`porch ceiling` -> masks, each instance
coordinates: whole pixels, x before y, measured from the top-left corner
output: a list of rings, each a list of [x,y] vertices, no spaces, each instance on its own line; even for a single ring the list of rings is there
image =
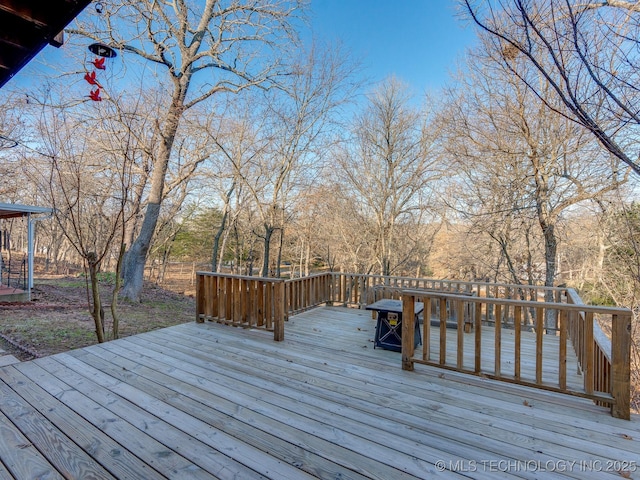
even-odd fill
[[[25,65],[48,44],[60,47],[63,42],[61,33],[65,27],[69,23],[89,4],[91,0],[0,0],[0,89]]]
[[[53,212],[53,208],[43,207],[22,205],[18,204],[4,203],[0,203],[0,219],[12,218],[24,216],[30,213],[35,214],[47,214]]]

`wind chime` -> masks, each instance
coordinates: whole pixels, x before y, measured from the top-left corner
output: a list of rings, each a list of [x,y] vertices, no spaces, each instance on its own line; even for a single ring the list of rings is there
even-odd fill
[[[91,53],[95,55],[95,57],[90,63],[94,69],[85,73],[84,78],[91,86],[91,90],[88,97],[93,101],[102,101],[101,92],[103,86],[98,82],[97,71],[105,71],[106,69],[105,60],[118,56],[115,50],[109,46],[102,43],[93,43],[87,47]],[[103,6],[99,1],[95,6],[96,12],[101,16],[103,12]]]
[[[117,55],[114,49],[106,45],[100,43],[96,43],[89,45],[88,50],[96,56],[91,62],[94,70],[85,72],[84,79],[93,87],[89,94],[89,98],[93,101],[102,101],[101,92],[102,86],[99,82],[97,76],[97,70],[106,70],[105,60],[108,58],[113,58]]]

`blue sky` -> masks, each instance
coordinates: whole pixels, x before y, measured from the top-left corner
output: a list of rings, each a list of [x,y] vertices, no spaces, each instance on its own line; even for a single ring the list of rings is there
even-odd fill
[[[378,81],[393,73],[412,87],[416,94],[439,89],[448,81],[449,71],[455,70],[457,58],[464,55],[466,48],[475,44],[476,34],[472,26],[457,15],[455,0],[311,0],[311,27],[318,38],[327,40],[340,39],[364,65],[366,75],[374,81]]]
[[[410,85],[416,95],[439,89],[448,81],[449,72],[455,70],[456,59],[464,55],[465,50],[476,42],[476,35],[472,26],[460,18],[456,11],[456,0],[310,0],[310,26],[315,36],[322,40],[341,40],[343,44],[363,66],[363,74],[373,83],[393,74]],[[29,72],[41,70],[43,63],[48,65],[55,71],[69,70],[69,59],[65,60],[64,53],[72,47],[66,45],[60,50],[48,46],[7,85],[8,89],[24,89],[34,80]]]

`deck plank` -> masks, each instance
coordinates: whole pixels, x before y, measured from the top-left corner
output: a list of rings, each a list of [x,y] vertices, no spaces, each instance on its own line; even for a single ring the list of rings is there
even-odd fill
[[[439,452],[425,452],[390,437],[383,432],[380,425],[370,426],[371,416],[360,416],[354,411],[351,416],[338,416],[335,411],[340,404],[317,402],[311,407],[305,405],[312,397],[292,399],[285,378],[280,376],[281,383],[265,377],[254,369],[250,385],[237,376],[229,377],[225,375],[226,368],[218,369],[223,373],[216,375],[210,368],[212,358],[199,361],[185,351],[182,362],[177,360],[178,349],[173,346],[170,367],[192,369],[191,381],[220,393],[225,387],[232,400],[246,409],[254,408],[282,424],[323,440],[316,448],[329,458],[347,458],[350,466],[370,478],[404,478],[403,469],[419,477],[430,471],[433,476],[439,475],[428,462],[441,457],[433,455]],[[147,342],[145,352],[153,363],[161,362],[166,357],[164,353],[173,342],[158,344]],[[262,392],[260,407],[252,407],[256,392]],[[184,369],[178,375],[183,379],[190,376]],[[398,470],[389,470],[385,465],[391,465]],[[139,350],[136,338],[136,345],[130,352]],[[211,382],[206,381],[207,377],[212,378]]]
[[[25,437],[18,427],[4,414],[0,414],[0,460],[1,458],[0,468],[1,478],[40,478],[50,480],[59,479],[63,478],[39,451],[31,441]],[[5,405],[4,386],[0,385],[0,389],[2,389],[2,404]]]
[[[323,348],[318,346],[316,342],[321,342],[321,339],[333,338],[334,334],[340,327],[333,324],[332,318],[333,308],[320,308],[307,313],[303,316],[304,320],[297,319],[290,322],[294,325],[298,322],[307,321],[309,318],[314,324],[312,333],[307,333],[304,327],[297,329],[289,329],[289,335],[297,335],[295,338],[301,342],[310,343],[315,342],[314,348]],[[353,316],[365,321],[357,324],[365,326],[359,327],[359,331],[369,332],[371,336],[370,341],[373,342],[373,330],[369,331],[372,327],[366,324],[365,316],[354,313]],[[483,363],[492,362],[493,354],[493,349],[492,345],[485,345],[483,348]],[[548,376],[557,370],[557,361],[553,358],[546,361],[545,366]],[[474,346],[470,347],[465,347],[469,355],[469,360],[465,360],[465,366],[471,369],[474,364]],[[432,350],[438,351],[438,340],[432,338]],[[357,345],[365,349],[358,352],[358,357],[362,354],[366,354],[365,343],[361,342]],[[347,345],[335,344],[334,348],[345,349]],[[468,341],[473,343],[474,339],[472,334],[467,334]],[[577,383],[581,382],[581,378],[576,375],[573,381]],[[533,356],[533,350],[528,351],[524,349],[523,353],[530,352]],[[587,402],[584,405],[592,406],[592,402]],[[502,336],[503,338],[503,347],[505,334],[503,330]],[[450,356],[451,359],[455,360],[455,356]],[[487,333],[482,338],[488,338]],[[393,355],[393,352],[384,352],[389,354]],[[374,321],[368,323],[375,325]],[[433,359],[438,355],[432,355]],[[564,399],[560,402],[564,405]],[[510,368],[503,365],[503,368]],[[544,394],[543,390],[538,391]],[[377,348],[376,352],[381,351]],[[563,396],[559,398],[567,398]]]
[[[264,478],[255,471],[244,466],[218,450],[211,447],[210,443],[216,443],[210,438],[216,436],[217,432],[205,425],[199,425],[191,432],[184,431],[194,429],[194,422],[184,416],[176,423],[176,419],[171,419],[172,412],[152,397],[112,376],[104,373],[83,362],[76,361],[74,357],[68,354],[61,354],[56,356],[61,365],[54,368],[52,364],[47,364],[43,367],[61,377],[67,378],[76,389],[112,412],[122,416],[128,422],[152,437],[162,447],[152,455],[160,460],[177,453],[189,460],[192,464],[211,473],[217,478]]]
[[[470,460],[498,459],[496,452],[501,453],[516,439],[513,435],[507,443],[494,442],[494,451],[480,451],[472,438],[457,427],[453,427],[443,433],[441,424],[436,427],[432,417],[428,417],[423,421],[417,421],[416,417],[415,406],[398,404],[393,402],[384,404],[367,402],[376,396],[375,390],[366,389],[357,393],[353,390],[355,385],[333,387],[324,381],[320,372],[315,370],[313,380],[301,381],[293,376],[287,380],[287,370],[290,374],[297,363],[297,359],[290,365],[283,364],[279,367],[270,364],[266,370],[257,375],[251,375],[251,381],[256,383],[256,377],[265,378],[265,385],[260,388],[269,388],[267,384],[275,384],[275,391],[283,395],[283,399],[275,399],[281,404],[288,399],[295,399],[296,403],[290,405],[298,413],[316,418],[327,424],[364,435],[368,438],[376,438],[390,448],[402,448],[402,439],[419,443],[423,448],[428,446],[430,458],[434,462],[442,458],[448,461],[463,458]],[[230,380],[234,385],[254,369],[249,362],[244,370],[233,358],[230,362],[236,362],[234,373],[238,377]],[[308,385],[313,384],[316,388],[308,388],[301,391],[295,391],[287,385]],[[475,438],[475,442],[492,443],[486,437],[486,430]],[[362,403],[353,408],[344,404],[353,403],[353,398],[363,398]],[[523,458],[531,458],[531,449],[522,449]],[[327,394],[333,388],[341,392],[333,396]],[[412,415],[403,414],[407,410],[412,411]],[[309,370],[301,374],[308,377]],[[413,454],[423,456],[426,454],[413,452]],[[188,350],[184,349],[185,355],[189,355]],[[378,431],[386,432],[382,436]],[[179,349],[174,343],[174,349]],[[386,392],[377,392],[382,395]]]
[[[111,473],[118,478],[136,478],[155,479],[168,478],[162,472],[180,477],[180,462],[175,460],[175,454],[159,444],[154,446],[149,437],[139,430],[134,428],[117,415],[105,409],[82,394],[69,384],[65,383],[43,368],[43,364],[56,364],[53,359],[47,358],[34,362],[27,362],[16,367],[16,373],[12,375],[13,384],[18,382],[29,387],[32,392],[23,391],[22,396],[30,395],[38,405],[38,409],[71,438],[80,444],[89,453],[104,465],[111,469]],[[199,477],[189,462],[183,461],[182,467],[187,469],[187,473],[195,478],[212,478],[209,476]],[[138,456],[132,454],[130,450],[135,450]],[[30,379],[32,383],[26,383]]]
[[[243,399],[234,389],[226,390],[222,385],[199,378],[193,382],[188,382],[189,372],[173,366],[163,366],[162,360],[146,359],[151,366],[145,366],[145,359],[135,352],[130,352],[123,348],[116,349],[110,348],[99,357],[88,353],[78,357],[88,364],[100,368],[99,359],[109,358],[111,362],[125,369],[135,368],[136,383],[143,391],[155,392],[168,403],[216,428],[223,430],[257,448],[298,467],[310,474],[323,478],[330,478],[337,475],[344,478],[359,478],[353,472],[336,470],[335,464],[313,453],[311,448],[332,454],[331,445],[319,444],[313,438],[300,442],[300,432],[289,426],[253,410],[257,391]]]
[[[399,391],[404,394],[412,392],[399,380],[397,370],[377,378],[384,388],[381,392],[375,380],[365,377],[359,378],[351,369],[348,377],[341,382],[338,373],[334,371],[329,374],[331,381],[341,383],[337,387],[328,383],[321,383],[319,372],[315,370],[313,381],[306,381],[305,385],[313,384],[321,391],[326,392],[332,390],[343,392],[344,396],[335,403],[345,402],[355,398],[372,398],[373,394],[383,395],[390,400],[385,411],[410,411],[417,416],[419,408],[410,404],[394,404],[398,408],[388,409],[394,403]],[[485,404],[478,409],[479,414],[486,415],[488,411],[493,417],[490,422],[484,421],[476,425],[476,438],[467,439],[477,449],[477,444],[483,444],[483,448],[490,442],[482,439],[497,434],[487,431],[487,425],[501,426],[504,443],[498,446],[496,452],[502,452],[513,445],[527,445],[528,432],[533,425],[526,423],[522,424],[511,421],[507,422],[502,419],[516,417],[519,412],[526,412],[532,408],[517,404],[514,410],[511,403],[505,403],[511,409],[506,410],[494,401],[488,408]],[[438,395],[434,396],[433,401],[444,403],[446,407],[436,405],[437,410],[446,409],[442,416],[442,421],[448,421],[451,429],[446,434],[456,437],[455,432],[462,432],[470,426],[466,423],[461,426],[458,420],[462,414],[468,413],[469,405],[476,403],[478,397],[475,393],[461,397],[458,391],[453,395],[445,399]],[[305,361],[301,358],[297,358],[289,363],[285,358],[279,367],[272,360],[279,354],[274,350],[267,355],[269,363],[268,371],[276,376],[289,374]],[[545,437],[547,441],[556,443],[553,449],[555,455],[565,454],[563,443],[571,440],[552,433]],[[595,449],[590,442],[582,439],[584,432],[579,430],[575,436],[582,442],[580,446],[589,450],[595,455],[602,455],[602,445]],[[284,388],[287,383],[299,382],[310,373],[302,366],[298,378],[290,378],[291,382],[285,382],[277,388]],[[241,353],[244,349],[238,348],[236,357],[230,359],[230,365],[236,363],[235,371],[239,369],[240,355],[247,356],[247,352]],[[357,392],[347,389],[354,386],[355,380],[362,382],[364,392]],[[454,449],[457,455],[461,454],[460,443],[462,438],[455,438]],[[531,457],[531,452],[544,444],[533,444],[524,453],[527,457]],[[439,426],[430,432],[430,436],[442,434],[443,426]],[[427,392],[413,390],[416,399],[424,398]],[[411,417],[408,421],[412,428],[416,427],[416,419]],[[238,372],[238,375],[245,375],[251,371],[251,363],[244,373]],[[287,348],[284,354],[289,358],[292,354],[291,349]],[[433,421],[433,412],[429,411],[430,421]],[[609,449],[609,453],[616,454],[616,449]],[[613,438],[623,444],[623,438]],[[582,460],[588,459],[590,454],[582,456]],[[490,458],[489,454],[484,454],[484,458]],[[461,406],[457,409],[453,408],[457,405]],[[513,434],[520,433],[520,437]]]
[[[2,395],[2,411],[29,441],[20,445],[14,445],[15,450],[13,459],[6,463],[3,456],[3,463],[12,465],[10,470],[18,470],[14,475],[19,478],[65,478],[110,479],[114,478],[93,459],[83,451],[68,437],[61,432],[37,411],[34,407],[3,383],[0,383],[0,391]],[[47,452],[47,461],[43,463],[41,455]],[[34,447],[39,453],[32,452]]]
[[[287,401],[286,396],[280,395],[276,391],[270,392],[274,399],[265,394],[265,382],[253,388],[241,385],[236,381],[232,382],[225,391],[222,376],[216,376],[209,363],[209,368],[200,368],[196,361],[188,356],[181,363],[176,360],[174,350],[172,350],[171,359],[167,360],[167,350],[162,348],[154,354],[154,345],[147,341],[144,355],[137,357],[136,361],[158,368],[160,362],[169,362],[167,366],[181,381],[189,377],[193,385],[204,386],[209,390],[220,394],[224,393],[236,404],[246,409],[254,409],[274,418],[282,425],[289,426],[298,430],[302,429],[311,435],[323,437],[329,443],[319,447],[330,448],[329,452],[322,452],[331,458],[335,456],[337,448],[342,449],[349,448],[351,439],[342,432],[339,441],[335,438],[337,431],[331,423],[326,424],[310,418],[304,418],[300,413],[301,405],[296,402]],[[388,478],[395,476],[402,475],[402,472],[390,470],[386,471],[385,465],[371,460],[368,462],[375,466],[367,471],[367,475],[371,478]],[[356,444],[359,448],[364,440],[367,454],[374,457],[376,453],[384,457],[389,456],[385,449],[376,452],[377,447],[374,442],[368,443],[367,439],[357,439]],[[128,353],[124,350],[118,351],[119,355],[137,355],[137,345]],[[354,451],[350,451],[349,455],[352,466],[359,455]],[[256,406],[255,397],[261,393],[260,403]],[[215,381],[207,381],[208,378],[215,378]],[[404,455],[399,452],[400,461]],[[270,405],[266,410],[264,404]],[[199,375],[192,374],[196,371]],[[375,434],[380,435],[376,430]]]
[[[38,472],[62,479],[65,460],[101,472],[99,478],[324,478],[328,479],[497,478],[620,478],[620,473],[603,468],[615,461],[640,462],[640,420],[636,416],[629,422],[611,417],[606,409],[580,398],[418,364],[414,372],[401,371],[400,353],[373,348],[375,322],[368,311],[335,307],[321,307],[290,318],[285,327],[285,341],[275,343],[271,332],[226,326],[209,322],[184,324],[32,361],[0,368],[0,438],[7,440],[0,447],[0,478],[37,479]],[[501,329],[501,371],[515,373],[514,331]],[[536,356],[529,332],[520,332],[521,370],[535,376]],[[559,343],[550,337],[542,358],[543,378],[556,376],[559,356],[548,355]],[[475,361],[475,334],[464,334],[464,364],[472,368]],[[486,340],[493,338],[493,331],[482,329],[482,362],[493,362],[493,350]],[[567,368],[567,382],[581,381],[572,367]],[[439,340],[432,335],[431,354],[437,359]],[[545,465],[565,467],[572,461],[574,467],[542,471]],[[28,457],[31,465],[7,468]],[[454,366],[457,360],[453,345],[448,347]],[[601,469],[587,469],[595,460]],[[447,341],[458,342],[452,331]],[[638,472],[625,472],[638,479]],[[567,363],[573,361],[567,348]]]

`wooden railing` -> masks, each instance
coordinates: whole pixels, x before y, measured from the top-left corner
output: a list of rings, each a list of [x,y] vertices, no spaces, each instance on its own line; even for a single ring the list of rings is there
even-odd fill
[[[274,340],[281,341],[284,337],[284,323],[286,319],[285,300],[285,283],[283,279],[279,279],[232,275],[207,272],[197,272],[196,279],[196,322],[200,323],[209,320],[245,328],[261,328],[274,332]]]
[[[516,299],[526,301],[543,301],[548,297],[553,299],[557,302],[563,302],[566,295],[567,288],[530,285],[524,285],[436,279],[343,273],[339,272],[333,272],[325,274],[331,276],[329,301],[339,304],[362,307],[372,302],[378,292],[388,291],[390,295],[400,298],[399,293],[404,289],[423,289],[450,292],[461,292],[474,293],[477,297],[510,299]]]
[[[285,281],[285,295],[286,311],[290,314],[294,314],[329,302],[331,297],[331,274],[325,273],[298,278]]]
[[[421,357],[413,358],[413,347],[402,354],[404,368],[413,368],[413,362],[424,363],[556,391],[587,397],[602,405],[610,405],[613,416],[629,417],[630,347],[630,310],[587,306],[572,289],[567,288],[412,278],[330,272],[289,280],[197,272],[197,322],[212,320],[246,328],[261,328],[273,331],[275,341],[284,339],[284,325],[289,315],[323,304],[363,307],[382,298],[412,298],[425,302],[425,317],[431,320],[423,322],[423,349]],[[577,368],[584,382],[579,387],[567,381],[567,349],[571,345],[578,360]],[[535,359],[532,366],[526,365],[521,354],[521,341],[523,334],[535,338]],[[474,357],[473,366],[464,362],[464,335],[474,335]],[[491,358],[487,359],[488,352],[483,353],[483,327],[492,327]],[[557,373],[553,379],[543,374],[542,364],[552,357],[557,361]],[[432,319],[436,321],[440,334],[439,347],[431,351],[430,333]],[[513,341],[510,362],[502,362],[504,340],[512,337]],[[612,326],[612,342],[600,329],[598,318]],[[402,339],[412,344],[413,329]],[[447,335],[452,336],[455,331],[455,343],[447,342]],[[409,322],[403,322],[403,329],[409,327]],[[403,318],[414,318],[403,312]]]
[[[401,277],[333,272],[328,272],[285,281],[286,297],[286,311],[291,314],[326,303],[350,306],[363,307],[381,298],[400,298],[403,289],[420,289],[470,294],[489,298],[516,299],[536,301],[543,301],[547,295],[561,303],[566,297],[567,288],[506,284],[502,284],[408,277]]]
[[[587,391],[593,390],[611,393],[611,371],[612,355],[611,342],[601,328],[597,320],[592,312],[573,312],[569,320],[569,336],[571,340],[581,368],[588,383],[584,386]],[[573,289],[569,289],[567,293],[567,303],[577,305],[584,305],[583,301]]]
[[[600,404],[610,405],[612,416],[630,419],[630,369],[631,313],[628,309],[586,306],[574,298],[568,303],[512,300],[419,290],[404,290],[403,295],[402,358],[403,369],[412,370],[416,362],[536,387],[589,398]],[[430,312],[423,321],[423,344],[421,354],[415,356],[414,337],[414,305],[416,301],[424,303],[424,312]],[[594,337],[594,315],[608,318],[612,328],[610,353]],[[582,385],[569,384],[567,376],[567,346],[574,345],[582,372]],[[522,335],[531,336],[535,343],[535,360],[532,365],[523,363],[522,346]],[[446,323],[452,309],[458,312],[454,341],[448,343]],[[436,310],[435,319],[439,321],[439,341],[434,349],[431,345],[431,313]],[[473,312],[474,334],[465,334],[463,311]],[[545,335],[545,320],[551,313],[558,323],[555,335]],[[473,335],[473,361],[465,360],[465,335]],[[543,361],[557,361],[557,373],[552,376],[543,374]],[[482,325],[493,324],[490,352],[483,351],[483,337],[490,333]],[[524,314],[527,309],[534,313],[533,325],[524,324]],[[503,363],[502,350],[513,356]],[[506,339],[509,343],[509,349],[504,348]],[[569,298],[575,293],[570,291]]]
[[[354,306],[363,307],[381,298],[400,298],[400,291],[405,288],[426,289],[434,289],[446,291],[470,291],[473,284],[468,282],[462,282],[409,277],[402,277],[334,272],[326,274],[331,276],[329,301],[334,304],[341,304],[345,306]]]

